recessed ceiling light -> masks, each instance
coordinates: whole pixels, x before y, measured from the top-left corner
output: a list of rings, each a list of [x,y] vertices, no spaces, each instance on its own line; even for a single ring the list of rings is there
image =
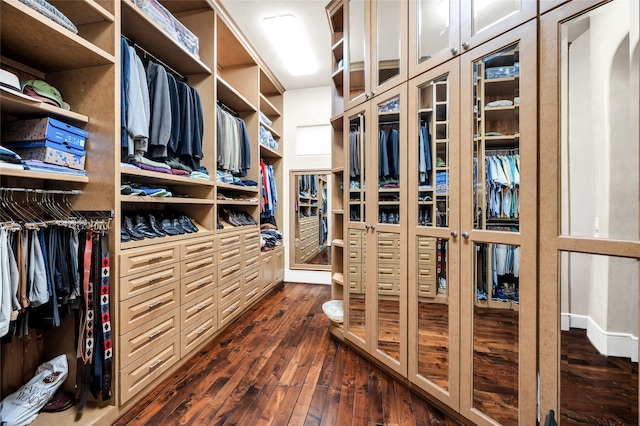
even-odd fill
[[[306,35],[296,18],[292,15],[283,15],[281,16],[265,18],[262,22],[267,34],[291,75],[298,76],[313,74],[318,67]]]

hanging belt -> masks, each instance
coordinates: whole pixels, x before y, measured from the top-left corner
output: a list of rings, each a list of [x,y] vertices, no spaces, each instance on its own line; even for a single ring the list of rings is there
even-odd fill
[[[85,240],[84,262],[83,267],[84,274],[83,279],[84,320],[82,321],[77,349],[78,362],[77,363],[77,385],[79,392],[79,396],[78,411],[82,411],[86,403],[90,385],[92,357],[93,357],[93,321],[94,317],[93,304],[93,281],[91,280],[92,252],[92,243],[93,237],[91,228],[88,228]]]
[[[101,278],[100,307],[103,338],[103,352],[104,356],[102,386],[102,400],[108,400],[111,396],[112,362],[113,347],[112,346],[112,331],[110,323],[110,307],[109,303],[110,295],[110,269],[109,238],[108,233],[105,231],[101,237]]]

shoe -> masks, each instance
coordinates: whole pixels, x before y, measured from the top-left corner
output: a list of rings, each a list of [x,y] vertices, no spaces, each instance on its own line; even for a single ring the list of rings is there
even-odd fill
[[[161,227],[166,233],[167,234],[173,236],[178,235],[180,234],[177,229],[173,226],[171,220],[169,219],[163,219],[161,222]]]
[[[479,289],[477,289],[477,299],[478,301],[487,300],[487,295]]]
[[[165,231],[163,230],[159,224],[157,219],[156,218],[153,214],[149,214],[149,224],[152,231],[155,232],[158,237],[163,237],[167,235]]]
[[[155,238],[157,235],[147,224],[143,216],[141,215],[136,215],[136,223],[135,228],[143,234],[145,238]]]
[[[423,221],[424,221],[423,216],[423,211],[421,208],[419,211],[418,221],[418,225],[422,225],[424,224]]]
[[[177,218],[172,219],[172,223],[173,227],[177,230],[179,234],[185,234],[186,232],[179,222]]]
[[[386,223],[387,221],[387,214],[384,212],[382,212],[381,215],[381,219],[380,223]]]
[[[198,232],[199,230],[195,224],[193,223],[192,219],[185,215],[180,215],[178,219],[183,228],[189,232],[189,230],[193,233]]]
[[[131,237],[130,236],[124,227],[125,226],[121,227],[121,231],[120,238],[122,243],[128,242],[131,241]]]
[[[127,216],[124,216],[124,227],[127,232],[132,240],[141,240],[145,237],[144,236],[141,232],[134,227],[133,222],[131,218]]]

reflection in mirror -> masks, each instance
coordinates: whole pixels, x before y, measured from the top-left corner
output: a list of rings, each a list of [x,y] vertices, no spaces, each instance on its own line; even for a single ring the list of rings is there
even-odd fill
[[[378,349],[399,362],[400,358],[400,316],[401,316],[399,299],[401,282],[400,277],[400,233],[378,232],[378,295],[377,300],[378,308]]]
[[[638,424],[638,299],[639,277],[638,259],[576,253],[562,252],[560,273],[561,287],[561,399],[560,418],[562,424]]]
[[[477,409],[501,424],[518,424],[519,348],[519,290],[520,246],[489,243],[475,243],[474,279],[476,290],[474,297],[473,324],[473,407]]]
[[[424,377],[445,390],[449,390],[449,306],[447,282],[447,274],[448,256],[447,252],[448,240],[444,239],[422,236],[417,236],[418,265],[418,298],[418,374]]]
[[[291,216],[293,224],[292,235],[294,239],[293,243],[292,260],[290,264],[291,269],[329,270],[331,263],[331,249],[328,239],[329,226],[328,199],[328,185],[327,174],[319,174],[315,172],[293,172],[291,205],[293,210]]]
[[[473,138],[474,148],[474,229],[514,232],[519,231],[520,201],[520,156],[519,111],[520,51],[517,43],[474,63],[474,95],[473,112],[474,134]]]
[[[350,229],[348,238],[349,262],[348,277],[349,291],[348,316],[349,320],[348,325],[349,332],[364,340],[366,339],[365,322],[366,305],[365,301],[366,283],[366,235],[364,230],[356,229]]]
[[[561,62],[562,126],[561,130],[562,186],[561,196],[562,222],[561,234],[567,236],[638,241],[640,235],[638,225],[640,192],[639,177],[639,84],[638,3],[621,0],[609,3],[561,25]]]
[[[348,5],[348,36],[347,40],[348,46],[349,76],[348,99],[352,100],[365,93],[365,69],[367,65],[366,58],[367,60],[365,37],[365,8],[366,2],[363,0],[349,0]]]
[[[474,35],[487,28],[520,11],[521,7],[521,0],[473,0],[472,11],[473,9],[473,33]]]
[[[400,12],[401,4],[399,0],[377,1],[377,55],[378,85],[381,85],[388,80],[400,74],[401,44],[401,19]]]
[[[417,36],[418,56],[418,63],[422,63],[441,51],[449,48],[450,17],[449,10],[449,0],[419,0],[418,5],[417,24],[418,32]]]

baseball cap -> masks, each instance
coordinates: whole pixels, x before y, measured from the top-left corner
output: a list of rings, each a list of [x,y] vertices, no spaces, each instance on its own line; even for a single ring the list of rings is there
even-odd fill
[[[0,69],[0,88],[1,90],[31,101],[36,101],[36,100],[22,93],[20,83],[18,77],[14,74],[4,69]]]
[[[41,101],[68,110],[70,109],[69,105],[64,101],[59,91],[54,87],[42,80],[28,80],[28,81],[19,82],[23,93]]]

